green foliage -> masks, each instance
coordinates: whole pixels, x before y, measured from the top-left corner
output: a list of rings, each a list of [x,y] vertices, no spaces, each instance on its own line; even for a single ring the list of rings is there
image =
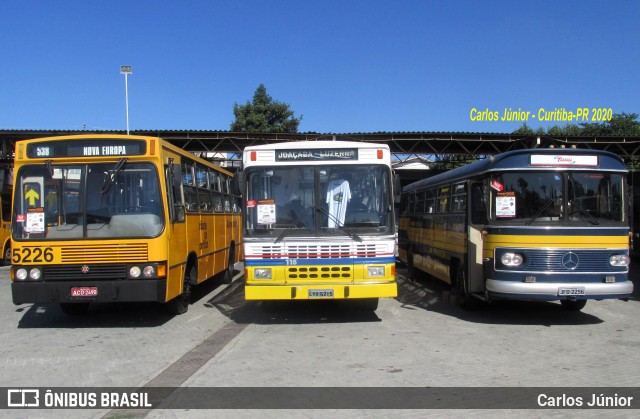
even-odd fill
[[[638,114],[634,113],[629,114],[625,113],[613,114],[611,121],[600,123],[582,123],[578,125],[574,124],[568,124],[564,126],[554,126],[545,131],[542,127],[535,131],[526,125],[526,123],[513,132],[513,134],[528,135],[571,136],[617,136],[621,137],[630,136],[640,136],[640,121],[638,121]]]
[[[535,131],[524,122],[522,126],[513,132],[513,134],[526,135],[544,135],[544,129],[540,127],[536,130]]]
[[[286,133],[296,133],[302,117],[295,117],[293,111],[289,109],[289,105],[275,100],[268,95],[264,85],[260,84],[254,94],[252,102],[247,101],[245,105],[234,104],[233,110],[235,118],[231,125],[231,131],[240,132]]]

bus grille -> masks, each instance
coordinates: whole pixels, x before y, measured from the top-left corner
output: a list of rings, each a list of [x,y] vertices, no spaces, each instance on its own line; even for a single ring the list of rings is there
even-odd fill
[[[352,279],[352,268],[349,266],[323,266],[321,267],[287,267],[287,280],[322,279]]]
[[[326,244],[278,245],[258,245],[250,247],[250,255],[266,259],[280,259],[284,258],[297,259],[339,258],[364,257],[372,257],[387,256],[391,252],[385,244],[380,244],[372,243],[370,244]]]
[[[69,281],[92,280],[121,280],[126,279],[127,271],[125,264],[108,264],[106,265],[61,265],[49,266],[45,265],[43,268],[43,279],[46,281]]]
[[[70,245],[61,247],[61,263],[123,263],[144,262],[148,260],[148,244],[112,244],[90,245]]]
[[[522,250],[527,261],[524,271],[549,272],[568,272],[570,270],[563,266],[562,257],[570,251],[564,249],[541,249],[537,250],[533,249]],[[578,266],[571,272],[594,273],[598,273],[619,272],[627,269],[616,268],[612,267],[609,262],[611,251],[587,250],[573,249],[571,252],[575,253],[579,259]]]
[[[293,245],[287,247],[288,258],[347,258],[351,256],[351,246],[348,244],[326,244],[322,245]]]

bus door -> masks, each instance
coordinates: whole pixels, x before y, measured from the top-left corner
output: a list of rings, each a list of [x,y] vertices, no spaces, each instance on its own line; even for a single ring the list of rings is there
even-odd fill
[[[482,232],[485,226],[487,220],[486,211],[486,207],[483,184],[476,181],[472,181],[469,186],[470,196],[469,204],[467,207],[468,212],[467,235],[467,276],[469,283],[469,291],[472,293],[485,292],[483,269],[483,247]]]

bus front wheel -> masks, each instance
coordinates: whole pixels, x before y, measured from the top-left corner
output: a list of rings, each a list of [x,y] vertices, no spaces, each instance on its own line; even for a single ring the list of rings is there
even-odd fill
[[[235,260],[235,246],[232,244],[230,248],[229,256],[227,264],[227,267],[224,274],[223,280],[223,284],[231,284],[231,283],[233,279]]]
[[[193,265],[187,267],[185,271],[183,282],[183,289],[182,293],[173,299],[166,303],[166,308],[170,314],[179,315],[184,314],[188,310],[191,296],[192,285],[194,277],[196,277],[196,271]]]
[[[9,243],[6,244],[3,254],[3,258],[0,261],[0,262],[3,266],[7,266],[11,265],[11,247]]]
[[[467,280],[464,266],[461,264],[457,266],[453,285],[457,304],[458,305],[465,310],[470,310],[477,309],[479,305],[479,301],[469,292],[469,284]]]

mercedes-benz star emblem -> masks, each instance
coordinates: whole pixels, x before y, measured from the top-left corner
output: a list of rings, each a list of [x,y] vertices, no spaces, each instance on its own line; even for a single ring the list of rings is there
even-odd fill
[[[562,265],[567,269],[571,270],[575,270],[577,267],[579,263],[579,259],[578,255],[572,252],[567,252],[569,253],[564,254],[562,258]]]

